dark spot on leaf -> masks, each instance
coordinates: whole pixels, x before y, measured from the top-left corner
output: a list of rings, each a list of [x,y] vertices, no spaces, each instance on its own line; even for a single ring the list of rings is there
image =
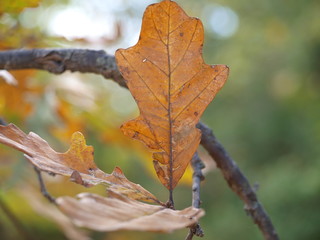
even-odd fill
[[[194,115],[197,116],[198,116],[198,112],[194,112]]]
[[[181,37],[185,36],[184,35],[183,31],[182,33],[181,31],[179,35],[181,36],[179,37]]]
[[[139,134],[139,132],[135,131],[134,136],[133,134],[133,138],[137,138],[137,137]]]
[[[120,69],[123,75],[124,72],[125,73],[130,74],[131,71],[130,70],[128,67],[124,67],[120,68]]]

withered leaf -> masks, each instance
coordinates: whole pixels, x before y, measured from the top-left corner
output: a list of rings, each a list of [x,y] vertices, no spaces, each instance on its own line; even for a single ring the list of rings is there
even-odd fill
[[[189,226],[197,222],[200,217],[204,215],[204,211],[203,210],[190,207],[180,211],[167,208],[160,206],[152,205],[144,203],[114,194],[112,197],[105,198],[94,194],[84,193],[78,195],[78,199],[70,197],[61,197],[57,199],[57,203],[60,210],[70,217],[77,226],[84,227],[95,230],[100,231],[132,230],[169,232]]]
[[[140,116],[123,124],[122,129],[125,135],[142,141],[152,150],[155,170],[162,184],[171,190],[177,185],[200,142],[200,131],[195,127],[205,109],[226,81],[229,70],[226,65],[208,65],[204,63],[202,56],[202,48],[204,36],[202,23],[199,19],[188,17],[185,13],[176,3],[169,0],[165,0],[157,4],[150,5],[145,11],[139,40],[136,45],[127,49],[121,49],[116,52],[116,58],[119,69],[126,80],[129,88],[138,105],[140,112]]]
[[[113,174],[108,174],[99,169],[94,162],[93,157],[93,147],[86,145],[83,135],[79,132],[74,133],[71,140],[71,145],[69,149],[66,153],[58,153],[51,148],[48,143],[36,134],[31,132],[27,135],[13,124],[9,124],[8,126],[0,126],[0,142],[6,145],[25,153],[26,158],[35,166],[41,170],[47,172],[71,177],[74,182],[87,186],[99,184],[106,184],[108,188],[131,198],[144,201],[160,203],[160,201],[153,195],[138,184],[133,183],[125,177],[120,168],[116,167],[112,173]]]
[[[19,191],[22,195],[28,202],[32,209],[41,216],[50,219],[57,224],[62,231],[69,240],[91,240],[87,232],[82,229],[77,228],[72,222],[71,219],[66,216],[53,205],[46,201],[38,190],[39,189],[35,189],[29,185],[25,184]]]

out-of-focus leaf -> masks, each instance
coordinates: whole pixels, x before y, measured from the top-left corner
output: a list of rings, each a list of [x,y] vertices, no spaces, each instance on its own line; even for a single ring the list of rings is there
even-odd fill
[[[180,211],[170,209],[160,206],[152,205],[144,203],[121,196],[110,192],[110,197],[106,198],[93,194],[83,193],[78,195],[78,199],[70,197],[61,197],[57,199],[58,206],[66,215],[70,217],[77,226],[84,227],[95,230],[100,231],[132,230],[169,232],[189,226],[197,222],[200,217],[204,215],[204,211],[203,210],[190,207]]]
[[[21,12],[24,8],[29,7],[37,7],[40,1],[41,0],[17,0],[11,1],[5,0],[1,0],[0,7],[0,16],[4,13],[17,13]]]
[[[52,220],[60,227],[69,240],[90,240],[87,233],[81,229],[76,228],[72,223],[68,217],[63,214],[54,206],[47,201],[43,197],[39,192],[28,185],[24,185],[20,190],[21,194],[25,197],[31,206],[34,210],[36,212],[40,215]]]
[[[24,119],[32,113],[33,108],[32,103],[30,100],[31,96],[33,97],[37,96],[44,90],[40,87],[35,88],[33,87],[29,87],[30,84],[28,82],[33,75],[35,74],[35,70],[25,70],[21,71],[11,71],[10,74],[18,81],[17,85],[10,85],[1,79],[0,84],[0,115],[8,120],[12,117],[16,117]]]
[[[154,167],[160,180],[164,186],[171,190],[177,185],[199,144],[201,133],[195,126],[199,120],[205,109],[226,81],[229,70],[226,65],[208,65],[204,63],[202,56],[202,48],[204,36],[202,22],[198,19],[188,17],[185,13],[176,3],[169,0],[165,0],[157,4],[150,5],[144,13],[142,27],[138,43],[134,46],[125,50],[121,49],[116,52],[116,57],[119,69],[126,80],[127,84],[139,107],[140,113],[139,117],[123,124],[122,131],[126,135],[144,142],[153,151]]]
[[[55,108],[55,113],[59,116],[59,120],[61,120],[63,124],[62,126],[58,125],[53,125],[50,130],[50,132],[60,140],[68,140],[73,133],[77,131],[82,131],[82,133],[85,129],[85,121],[86,121],[82,115],[76,115],[74,110],[74,106],[67,102],[63,100],[59,99],[55,100],[58,102]]]
[[[112,173],[113,174],[108,174],[99,169],[93,161],[93,147],[86,145],[83,135],[79,132],[73,134],[69,150],[65,153],[58,153],[51,148],[48,143],[36,134],[31,132],[27,135],[14,125],[10,124],[7,126],[0,126],[0,142],[6,145],[25,153],[26,158],[35,166],[41,170],[47,172],[71,177],[74,182],[87,186],[99,184],[107,184],[109,189],[127,196],[131,198],[146,201],[159,203],[156,197],[139,185],[131,182],[125,177],[120,168],[116,167]]]

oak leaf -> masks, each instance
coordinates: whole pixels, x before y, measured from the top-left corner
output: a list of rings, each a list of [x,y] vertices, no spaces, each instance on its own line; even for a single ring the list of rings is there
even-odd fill
[[[181,210],[173,210],[166,207],[150,193],[139,185],[133,183],[126,179],[122,172],[119,168],[115,168],[112,174],[107,174],[98,168],[93,161],[93,147],[85,145],[85,140],[83,136],[80,132],[76,132],[72,137],[70,149],[65,153],[57,153],[41,138],[36,134],[31,132],[27,135],[19,129],[13,123],[6,126],[0,126],[0,142],[6,145],[25,153],[26,158],[35,166],[43,171],[62,175],[69,176],[77,183],[87,186],[93,184],[104,183],[108,185],[108,197],[102,197],[94,194],[86,193],[79,194],[77,199],[70,197],[60,197],[56,199],[56,203],[60,210],[72,220],[77,226],[86,227],[93,230],[102,231],[129,230],[152,231],[170,232],[174,230],[187,227],[195,224],[204,213],[203,209],[198,209],[191,207]],[[137,201],[139,200],[147,201],[159,204],[153,205]]]
[[[64,153],[58,153],[51,148],[48,143],[36,134],[31,132],[27,135],[13,124],[9,124],[8,126],[0,126],[0,143],[1,143],[16,149],[24,153],[27,159],[35,166],[42,171],[60,175],[68,176],[76,183],[88,186],[99,184],[106,184],[109,189],[117,192],[134,199],[157,203],[161,203],[156,197],[139,185],[130,181],[125,177],[120,168],[116,167],[112,173],[113,174],[108,174],[99,169],[94,162],[93,157],[94,150],[92,146],[87,146],[83,136],[79,131],[73,134],[70,147],[68,151]]]
[[[27,184],[19,189],[19,193],[26,199],[31,207],[36,213],[45,218],[52,220],[62,231],[65,235],[67,239],[72,240],[93,240],[89,237],[87,232],[82,229],[77,228],[73,223],[70,218],[65,215],[58,209],[44,198],[38,190],[34,188]]]
[[[147,231],[171,232],[174,230],[190,226],[197,222],[200,217],[204,215],[204,211],[203,210],[190,207],[183,210],[174,210],[157,205],[152,205],[144,203],[115,194],[107,198],[98,195],[87,193],[82,193],[78,195],[78,199],[70,197],[61,197],[57,199],[57,203],[60,210],[66,214],[78,226],[100,231],[132,230]]]
[[[169,0],[165,0],[157,4],[150,5],[146,10],[143,17],[142,27],[138,43],[134,46],[127,49],[119,49],[116,53],[116,58],[119,69],[125,79],[130,90],[139,108],[140,116],[123,124],[121,128],[124,134],[143,142],[152,150],[154,167],[160,180],[170,191],[177,185],[199,144],[201,134],[196,125],[208,104],[212,101],[216,94],[224,84],[228,76],[229,68],[224,65],[208,65],[204,63],[202,56],[202,48],[204,36],[202,23],[199,19],[188,17],[185,13],[176,3]]]

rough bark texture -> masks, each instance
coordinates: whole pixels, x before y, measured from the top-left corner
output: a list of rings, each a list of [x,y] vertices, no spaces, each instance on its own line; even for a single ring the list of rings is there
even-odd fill
[[[23,69],[39,69],[48,71],[57,74],[62,73],[67,70],[73,71],[78,71],[84,73],[94,73],[99,74],[108,79],[112,79],[124,87],[127,87],[125,82],[118,70],[115,61],[114,56],[109,55],[102,51],[75,49],[34,49],[32,50],[13,50],[0,52],[0,69],[12,70]],[[250,185],[247,179],[233,160],[227,153],[223,146],[217,141],[210,128],[200,122],[197,126],[202,131],[202,136],[201,143],[214,160],[221,171],[230,188],[234,191],[245,204],[244,210],[252,217],[254,223],[258,225],[266,240],[278,240],[279,238],[273,225],[269,217],[261,204],[258,200],[256,193]]]
[[[275,240],[279,239],[271,221],[271,220],[264,209],[262,205],[258,200],[257,196],[255,192],[247,179],[241,171],[235,162],[227,153],[223,146],[218,142],[211,129],[204,124],[200,122],[197,126],[202,132],[202,136],[201,143],[203,147],[207,150],[210,155],[215,161],[218,167],[221,171],[230,188],[238,195],[245,204],[244,208],[248,215],[251,216],[255,224],[257,224],[264,236],[266,240]]]
[[[193,169],[193,173],[192,182],[193,180],[192,189],[192,206],[196,208],[200,208],[201,203],[200,194],[200,188],[201,180],[202,182],[205,178],[202,172],[202,170],[205,166],[199,156],[197,152],[196,152],[193,157],[191,161],[191,165]],[[189,228],[189,232],[185,240],[192,240],[194,236],[203,237],[204,233],[201,227],[200,227],[199,223],[198,223]]]
[[[125,82],[117,68],[114,56],[106,54],[103,50],[98,51],[82,49],[32,49],[28,50],[22,49],[20,50],[12,50],[0,52],[0,69],[10,70],[27,69],[37,69],[44,70],[56,74],[60,74],[68,70],[72,72],[92,73],[99,74],[108,79],[112,79],[122,86],[126,86]]]

